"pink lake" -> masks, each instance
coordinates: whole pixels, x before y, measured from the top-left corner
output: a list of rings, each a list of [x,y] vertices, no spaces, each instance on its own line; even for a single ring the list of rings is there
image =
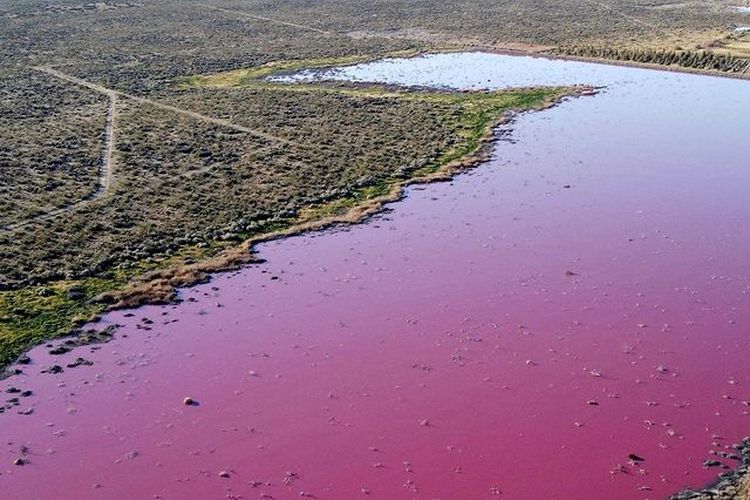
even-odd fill
[[[733,469],[738,463],[716,456],[750,433],[750,384],[750,84],[745,81],[591,64],[472,53],[373,63],[337,71],[328,77],[464,88],[581,83],[608,86],[600,95],[568,101],[548,111],[520,116],[513,125],[512,141],[498,141],[492,160],[450,182],[409,188],[405,198],[365,224],[270,242],[258,248],[267,263],[215,276],[211,283],[184,290],[181,304],[110,313],[98,326],[121,324],[112,342],[52,357],[44,346],[31,351],[32,364],[0,385],[34,392],[0,417],[0,489],[4,498],[44,499],[183,498],[452,499],[654,499],[711,482],[723,469],[703,467],[706,459],[718,459]],[[92,366],[66,367],[77,356],[94,362]],[[52,363],[64,366],[63,374],[39,373]],[[26,448],[27,465],[12,465]],[[187,395],[200,404],[184,406]]]

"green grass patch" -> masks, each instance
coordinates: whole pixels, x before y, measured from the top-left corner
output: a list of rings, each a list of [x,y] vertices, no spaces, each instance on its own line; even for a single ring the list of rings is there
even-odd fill
[[[272,75],[278,75],[291,73],[306,69],[320,69],[358,64],[386,57],[408,57],[416,55],[416,51],[398,51],[383,55],[359,55],[298,60],[276,61],[259,66],[205,75],[195,75],[177,80],[178,87],[190,88],[199,87],[223,87],[242,86],[254,81],[261,80]]]

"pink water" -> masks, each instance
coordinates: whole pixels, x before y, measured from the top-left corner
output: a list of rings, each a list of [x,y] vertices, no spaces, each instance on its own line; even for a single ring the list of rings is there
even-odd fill
[[[384,214],[358,227],[290,238],[260,247],[268,263],[215,277],[211,283],[183,291],[183,304],[108,314],[103,323],[123,324],[113,342],[55,357],[35,348],[24,374],[0,383],[35,392],[0,418],[0,490],[4,498],[174,498],[463,499],[660,499],[687,486],[702,486],[722,471],[702,464],[750,432],[750,318],[750,206],[748,202],[750,85],[746,82],[612,67],[545,61],[536,76],[542,82],[559,68],[592,84],[611,83],[605,93],[518,118],[511,142],[499,142],[494,160],[448,183],[413,188]],[[512,66],[517,59],[488,55],[475,84],[486,86],[494,68]],[[38,373],[53,362],[63,366],[78,355],[95,362],[54,375]],[[460,68],[452,59],[440,77],[471,74],[477,66]],[[11,464],[28,447],[26,466]],[[629,453],[646,460],[629,464]],[[200,405],[184,406],[187,395]]]

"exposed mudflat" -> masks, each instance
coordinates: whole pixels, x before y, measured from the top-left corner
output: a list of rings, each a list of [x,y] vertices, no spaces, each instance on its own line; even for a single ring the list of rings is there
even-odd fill
[[[365,224],[262,244],[260,254],[269,260],[184,291],[182,304],[111,313],[97,327],[122,324],[112,342],[52,355],[45,346],[33,350],[23,372],[0,383],[32,394],[6,393],[19,401],[0,415],[0,490],[9,498],[440,498],[611,499],[662,498],[687,486],[701,486],[735,463],[730,446],[750,433],[750,262],[746,257],[750,242],[750,157],[747,144],[750,85],[743,81],[620,67],[481,54],[452,54],[347,68],[335,74],[366,81],[471,88],[580,83],[608,86],[604,93],[517,118],[510,140],[499,141],[493,160],[451,182],[410,188],[407,197]],[[54,364],[62,373],[39,373]]]

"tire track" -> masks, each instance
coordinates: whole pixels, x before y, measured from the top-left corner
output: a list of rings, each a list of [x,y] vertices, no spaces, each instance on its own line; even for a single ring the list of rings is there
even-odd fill
[[[587,3],[604,9],[615,15],[619,16],[631,22],[657,31],[664,35],[672,35],[669,31],[657,25],[638,18],[634,16],[621,11],[614,7],[606,3],[594,0],[585,0]]]
[[[117,98],[116,94],[112,93],[109,96],[109,105],[105,137],[105,147],[102,159],[102,168],[100,172],[99,183],[99,187],[94,197],[102,196],[106,191],[110,189],[114,182],[114,173],[115,163],[114,156],[116,132],[116,114]]]
[[[22,228],[33,223],[47,221],[97,199],[105,195],[114,183],[114,173],[115,163],[114,156],[116,132],[117,96],[115,92],[105,92],[109,99],[107,116],[104,134],[105,141],[102,156],[97,188],[94,192],[74,203],[39,214],[28,219],[0,227],[0,232],[8,232]]]
[[[221,7],[198,3],[196,5],[204,8],[221,12],[232,14],[250,19],[264,21],[314,32],[330,36],[336,35],[335,32],[328,31],[310,26],[275,19],[256,15],[241,11],[229,9]]]
[[[199,113],[124,92],[111,89],[73,76],[54,69],[48,66],[37,66],[32,69],[49,74],[58,78],[108,95],[112,94],[138,102],[186,116],[209,123],[240,131],[269,141],[292,145],[290,141],[274,135],[239,125],[224,119],[210,117]]]

